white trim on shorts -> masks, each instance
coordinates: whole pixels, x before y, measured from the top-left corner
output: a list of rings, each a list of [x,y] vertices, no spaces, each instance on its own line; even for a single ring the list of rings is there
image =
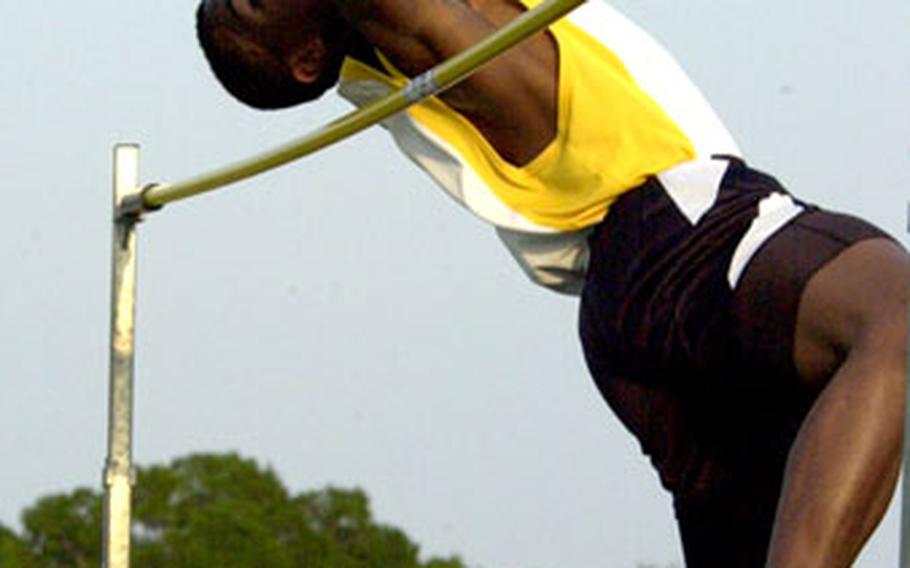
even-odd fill
[[[803,211],[804,207],[798,204],[788,195],[776,191],[763,199],[759,203],[759,212],[738,244],[732,256],[727,276],[728,282],[731,289],[735,289],[749,262],[761,246],[780,229]]]
[[[658,178],[665,191],[680,211],[694,227],[716,202],[724,176],[729,166],[729,160],[719,158],[708,160],[696,160],[684,163],[658,174]],[[775,192],[762,199],[758,205],[758,214],[753,220],[749,228],[740,240],[731,258],[727,274],[727,280],[731,290],[735,289],[749,262],[763,244],[779,230],[791,220],[804,211],[804,207],[796,203],[790,196],[780,192]]]
[[[657,177],[666,192],[680,211],[694,227],[702,217],[715,203],[719,193],[721,183],[729,165],[729,161],[721,159],[695,160],[683,163],[658,174]]]

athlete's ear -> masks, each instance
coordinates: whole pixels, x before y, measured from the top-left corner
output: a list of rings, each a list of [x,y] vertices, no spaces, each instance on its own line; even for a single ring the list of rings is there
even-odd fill
[[[315,35],[305,41],[296,49],[292,52],[288,58],[288,64],[294,79],[298,82],[306,84],[310,84],[316,82],[322,73],[325,63],[325,58],[327,54],[326,46],[320,37]]]

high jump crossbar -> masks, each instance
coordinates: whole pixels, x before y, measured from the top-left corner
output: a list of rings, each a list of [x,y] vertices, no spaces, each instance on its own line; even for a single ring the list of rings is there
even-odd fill
[[[128,568],[130,555],[132,487],[135,475],[132,463],[133,389],[135,358],[135,316],[137,273],[137,225],[144,215],[168,203],[217,189],[289,163],[349,137],[429,97],[442,92],[465,78],[485,64],[567,14],[586,0],[545,0],[472,47],[412,79],[402,88],[360,109],[350,113],[304,136],[265,152],[213,171],[170,184],[141,185],[139,175],[139,147],[134,144],[118,144],[114,150],[114,174],[112,260],[108,453],[104,469],[103,564],[104,568]]]
[[[409,81],[406,86],[356,111],[350,113],[306,135],[258,155],[236,162],[225,167],[171,184],[150,185],[141,192],[141,201],[129,200],[124,204],[124,214],[153,210],[168,203],[217,189],[281,166],[306,156],[353,135],[395,114],[424,99],[448,89],[474,72],[480,67],[582,4],[586,0],[547,0],[495,32],[471,48],[447,60]]]

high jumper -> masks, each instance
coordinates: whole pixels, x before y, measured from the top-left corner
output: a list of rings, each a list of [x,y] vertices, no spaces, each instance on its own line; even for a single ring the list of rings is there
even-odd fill
[[[580,296],[580,334],[590,373],[608,404],[641,444],[673,498],[687,566],[848,567],[879,522],[891,498],[900,467],[910,258],[892,238],[867,222],[801,201],[773,178],[751,167],[718,116],[670,55],[644,31],[608,5],[595,0],[490,63],[454,87],[384,122],[399,149],[468,210],[490,223],[531,280],[556,291]],[[333,87],[356,106],[366,105],[480,40],[538,3],[528,0],[202,0],[197,13],[199,39],[216,77],[236,98],[256,108],[281,108],[314,100]]]

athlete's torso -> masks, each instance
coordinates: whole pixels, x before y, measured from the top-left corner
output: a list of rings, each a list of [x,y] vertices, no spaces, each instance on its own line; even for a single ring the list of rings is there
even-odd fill
[[[517,167],[504,160],[465,117],[434,97],[387,121],[385,125],[401,149],[455,199],[478,216],[493,224],[524,268],[540,283],[562,289],[562,283],[543,281],[536,265],[555,264],[560,279],[569,273],[583,271],[585,259],[583,237],[585,230],[600,221],[618,196],[642,184],[647,178],[683,163],[717,154],[739,155],[738,148],[713,110],[668,53],[642,30],[600,0],[592,0],[550,28],[559,50],[558,128],[556,138],[528,164]],[[381,70],[351,58],[345,63],[339,88],[340,95],[360,106],[405,84],[407,79],[381,57]],[[531,9],[539,0],[524,0]]]

